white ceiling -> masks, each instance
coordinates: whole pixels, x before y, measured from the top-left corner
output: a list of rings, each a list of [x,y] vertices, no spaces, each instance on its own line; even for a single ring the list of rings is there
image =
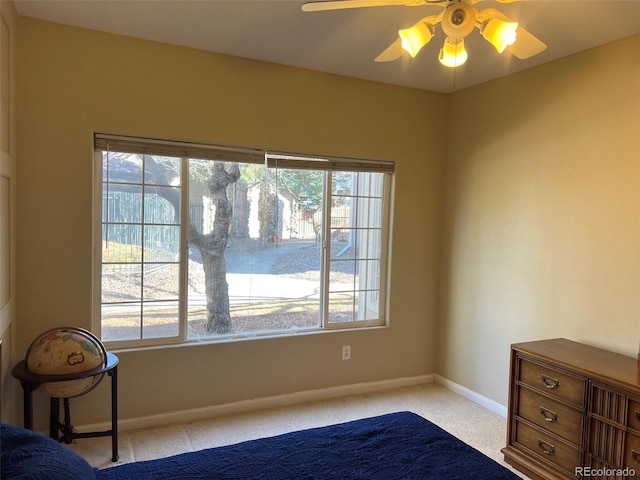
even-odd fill
[[[474,85],[622,38],[640,33],[640,0],[525,0],[508,4],[487,0],[478,4],[477,9],[496,7],[548,45],[547,51],[526,60],[519,60],[507,52],[501,55],[475,31],[464,41],[470,58],[466,64],[456,69],[449,69],[440,65],[437,58],[443,37],[439,26],[433,40],[412,60],[406,53],[401,59],[387,63],[375,63],[373,59],[396,39],[398,29],[409,27],[425,16],[440,13],[441,6],[407,7],[403,6],[381,7],[307,13],[300,11],[303,1],[293,0],[14,0],[18,14],[59,23],[270,62],[439,92],[449,92]]]

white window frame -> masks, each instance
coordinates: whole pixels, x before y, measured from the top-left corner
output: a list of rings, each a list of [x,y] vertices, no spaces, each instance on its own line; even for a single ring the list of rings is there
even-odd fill
[[[102,213],[103,191],[102,152],[107,151],[178,157],[182,159],[182,173],[180,263],[180,278],[178,335],[174,337],[164,337],[104,342],[110,348],[134,348],[172,344],[201,343],[202,339],[189,338],[187,330],[187,294],[186,263],[188,246],[187,237],[189,210],[188,204],[189,186],[187,167],[189,158],[236,161],[242,163],[262,163],[271,168],[292,168],[331,171],[371,172],[384,173],[382,200],[382,220],[380,244],[378,306],[379,318],[375,320],[356,320],[345,322],[328,322],[329,267],[331,242],[326,241],[328,234],[325,225],[329,225],[330,208],[324,208],[325,216],[322,229],[323,267],[321,305],[323,320],[318,328],[302,329],[302,333],[388,326],[389,257],[391,230],[391,211],[395,163],[387,161],[375,161],[335,157],[302,155],[262,150],[137,137],[96,133],[94,139],[94,247],[93,330],[101,339],[102,327],[101,311],[102,307],[101,283],[102,279]],[[263,333],[235,334],[230,337],[223,335],[213,335],[205,340],[215,342],[234,340],[258,336],[273,337],[292,333],[275,330]],[[323,197],[323,205],[331,204],[331,181],[326,181]]]

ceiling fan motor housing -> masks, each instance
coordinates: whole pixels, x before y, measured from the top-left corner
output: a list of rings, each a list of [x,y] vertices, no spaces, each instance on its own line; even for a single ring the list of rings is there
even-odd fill
[[[472,32],[475,26],[476,18],[476,11],[472,6],[464,2],[452,2],[447,7],[443,15],[442,22],[442,28],[444,33],[451,39],[462,39]]]

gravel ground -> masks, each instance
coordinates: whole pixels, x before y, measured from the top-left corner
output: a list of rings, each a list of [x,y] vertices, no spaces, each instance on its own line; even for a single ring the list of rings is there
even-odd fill
[[[320,280],[320,254],[318,246],[308,246],[282,256],[271,266],[269,273],[275,275],[281,275],[290,278],[318,281]],[[332,265],[332,279],[336,281],[347,283],[353,282],[354,278],[353,273],[349,271],[352,267],[350,262],[334,262]],[[340,258],[350,258],[353,254],[352,249],[348,249]]]

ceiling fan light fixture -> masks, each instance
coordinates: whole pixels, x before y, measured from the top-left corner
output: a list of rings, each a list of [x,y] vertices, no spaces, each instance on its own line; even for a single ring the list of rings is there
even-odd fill
[[[468,54],[464,47],[464,39],[454,39],[446,38],[443,47],[440,51],[439,60],[441,64],[447,67],[454,68],[462,65],[468,60]]]
[[[413,59],[420,50],[420,49],[430,41],[434,34],[434,30],[432,26],[424,21],[420,21],[413,26],[407,29],[403,29],[398,31],[402,44],[402,48],[410,54]]]
[[[518,23],[516,22],[505,21],[495,18],[493,18],[483,24],[481,30],[482,36],[495,47],[500,54],[505,50],[507,46],[512,45],[516,40],[516,32],[518,28]]]
[[[464,38],[472,32],[476,24],[476,10],[470,4],[463,2],[451,2],[446,8],[442,18],[442,29],[446,36],[450,38]]]

